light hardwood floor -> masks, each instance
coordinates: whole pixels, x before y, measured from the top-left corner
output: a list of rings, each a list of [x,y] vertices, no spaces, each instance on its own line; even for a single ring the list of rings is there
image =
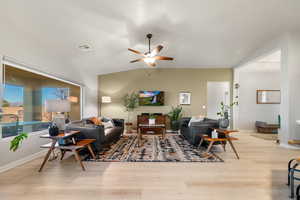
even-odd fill
[[[226,153],[220,152],[219,155],[226,161],[223,163],[99,163],[89,162],[85,163],[87,171],[83,172],[78,164],[71,158],[61,161],[54,161],[47,163],[42,173],[37,172],[42,159],[37,159],[24,165],[4,173],[0,174],[0,200],[70,200],[123,200],[127,199],[134,200],[144,199],[173,200],[214,200],[218,199],[227,200],[267,200],[271,199],[282,200],[288,200],[288,188],[286,185],[287,166],[287,161],[291,158],[300,156],[300,151],[294,150],[290,150],[279,147],[272,141],[268,141],[253,137],[245,133],[240,133],[236,135],[241,139],[235,142],[237,149],[240,154],[241,160],[237,160],[228,145]]]

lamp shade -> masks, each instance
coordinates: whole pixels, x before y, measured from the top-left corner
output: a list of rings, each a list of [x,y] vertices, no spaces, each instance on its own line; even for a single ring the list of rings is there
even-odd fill
[[[45,105],[46,107],[46,112],[70,112],[71,108],[70,101],[68,100],[47,100]]]
[[[111,97],[109,96],[102,96],[102,103],[111,103]]]

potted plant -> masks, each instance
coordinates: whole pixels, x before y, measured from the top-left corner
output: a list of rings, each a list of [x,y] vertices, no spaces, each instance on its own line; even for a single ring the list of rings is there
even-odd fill
[[[132,123],[130,118],[132,113],[138,106],[138,102],[139,98],[138,99],[138,94],[134,92],[126,94],[123,98],[123,105],[125,106],[127,113],[128,111],[128,115],[127,122],[124,124],[126,125],[127,133],[130,133],[132,131],[132,127],[133,123]]]
[[[170,119],[172,132],[173,131],[178,131],[179,129],[179,121],[182,116],[182,107],[180,106],[173,107],[172,105],[172,108],[170,112],[169,111],[168,115]]]
[[[220,110],[217,114],[219,117],[220,115],[219,124],[220,128],[224,129],[228,128],[229,124],[229,111],[234,105],[238,105],[238,102],[234,102],[229,105],[225,105],[224,102],[221,102],[220,105]]]

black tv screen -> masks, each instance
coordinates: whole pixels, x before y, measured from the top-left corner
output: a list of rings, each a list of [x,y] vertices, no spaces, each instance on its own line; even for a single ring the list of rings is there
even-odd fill
[[[163,106],[164,104],[164,92],[162,91],[140,91],[139,94],[139,105],[142,106]]]

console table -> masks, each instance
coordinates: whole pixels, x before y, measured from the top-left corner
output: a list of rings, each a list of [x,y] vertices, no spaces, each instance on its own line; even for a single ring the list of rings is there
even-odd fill
[[[142,144],[142,136],[143,134],[147,134],[147,131],[152,131],[156,132],[154,133],[159,132],[164,140],[166,132],[166,128],[165,124],[139,124],[137,128],[138,128],[138,146],[141,146]]]
[[[46,155],[45,156],[43,161],[40,167],[39,172],[43,171],[44,166],[48,160],[50,156],[50,155],[55,149],[56,148],[61,150],[61,160],[62,160],[66,152],[67,151],[71,151],[75,155],[75,159],[78,161],[81,166],[82,170],[85,171],[85,168],[80,157],[78,152],[84,148],[87,147],[89,151],[94,159],[96,158],[91,146],[91,144],[96,140],[94,139],[88,139],[80,140],[70,145],[65,145],[65,146],[57,144],[59,139],[64,139],[73,137],[77,134],[81,132],[79,131],[69,131],[71,132],[62,133],[57,136],[50,136],[49,134],[43,135],[40,136],[40,138],[52,139],[52,142],[48,144],[42,145],[41,148],[47,148],[49,149]]]

